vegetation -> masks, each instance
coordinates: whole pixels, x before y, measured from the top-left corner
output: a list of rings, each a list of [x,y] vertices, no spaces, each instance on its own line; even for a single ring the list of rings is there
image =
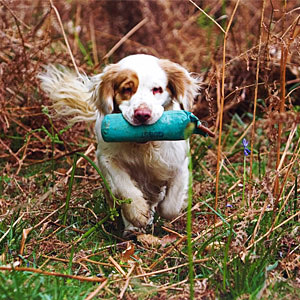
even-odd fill
[[[0,299],[267,299],[300,299],[300,212],[299,208],[300,96],[299,1],[228,1],[224,0],[180,1],[53,1],[12,1],[0,0],[0,112]],[[194,113],[216,133],[216,138],[191,137],[191,148],[193,184],[191,184],[189,210],[169,223],[158,217],[148,233],[139,235],[133,240],[124,240],[121,235],[122,225],[117,209],[110,210],[105,203],[106,185],[95,165],[95,139],[92,126],[80,123],[70,127],[64,120],[50,119],[50,100],[40,90],[37,74],[49,63],[61,64],[71,68],[77,67],[88,74],[100,73],[105,65],[133,53],[148,53],[178,62],[203,79],[201,94],[195,103]]]

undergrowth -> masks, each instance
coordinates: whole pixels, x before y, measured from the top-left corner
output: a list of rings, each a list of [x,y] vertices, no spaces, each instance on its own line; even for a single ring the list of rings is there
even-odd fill
[[[300,153],[299,50],[299,6],[296,1],[92,1],[85,3],[78,1],[17,1],[0,1],[1,23],[0,72],[0,299],[190,299],[300,299],[299,157]],[[99,73],[106,64],[132,53],[147,53],[170,59],[182,64],[202,79],[201,94],[195,102],[194,113],[217,134],[216,138],[191,137],[191,150],[193,183],[190,192],[192,196],[188,211],[169,223],[155,215],[155,223],[146,234],[138,235],[134,240],[123,240],[118,205],[123,199],[114,198],[115,207],[109,208],[104,200],[111,192],[95,163],[95,143],[93,128],[81,123],[70,127],[63,120],[51,119],[49,109],[50,101],[40,90],[37,75],[45,65],[51,63],[74,67],[65,43],[55,9],[57,8],[77,66],[88,74]],[[132,29],[131,35],[121,40]],[[228,29],[227,35],[224,43],[224,32]]]

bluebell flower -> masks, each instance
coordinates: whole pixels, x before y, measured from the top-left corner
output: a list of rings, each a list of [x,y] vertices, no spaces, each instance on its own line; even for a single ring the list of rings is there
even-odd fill
[[[244,138],[243,137],[242,144],[244,148],[244,155],[247,156],[252,152],[248,149],[248,146],[249,142]]]

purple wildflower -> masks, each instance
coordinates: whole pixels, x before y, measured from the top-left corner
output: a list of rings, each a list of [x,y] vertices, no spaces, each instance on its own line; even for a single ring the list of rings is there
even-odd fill
[[[252,152],[248,149],[248,146],[249,142],[244,138],[243,137],[242,144],[244,148],[244,155],[247,156]]]

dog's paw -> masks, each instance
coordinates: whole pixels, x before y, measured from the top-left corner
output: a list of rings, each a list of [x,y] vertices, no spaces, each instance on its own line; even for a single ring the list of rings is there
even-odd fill
[[[134,226],[132,224],[128,226],[125,226],[122,236],[127,239],[133,238],[142,233],[145,233],[145,230],[143,228],[139,228]]]
[[[170,220],[171,220],[178,216],[180,213],[182,209],[182,203],[171,203],[168,201],[163,201],[159,203],[156,210],[159,215],[165,219]]]
[[[134,200],[129,204],[126,203],[122,205],[122,213],[125,219],[135,227],[140,228],[144,228],[149,224],[149,220],[151,219],[150,209],[148,204],[147,203],[144,199],[137,199],[139,200]]]

